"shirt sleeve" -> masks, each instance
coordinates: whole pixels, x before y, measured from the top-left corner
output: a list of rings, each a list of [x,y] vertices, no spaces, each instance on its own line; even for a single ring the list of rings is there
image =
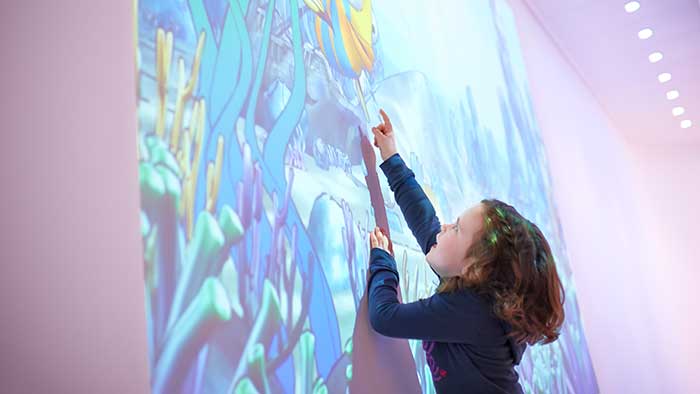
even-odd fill
[[[428,254],[431,248],[436,242],[436,237],[440,230],[441,226],[435,210],[432,204],[421,187],[416,180],[414,172],[408,167],[397,152],[383,162],[380,167],[386,176],[390,187],[408,225],[424,254]],[[431,266],[434,273],[439,276]]]
[[[374,330],[380,334],[391,337],[444,342],[473,343],[477,341],[478,330],[475,324],[477,319],[468,319],[469,313],[477,314],[476,305],[470,307],[468,302],[456,295],[448,293],[439,293],[427,298],[410,303],[403,304],[398,301],[397,289],[399,278],[394,258],[387,252],[378,248],[373,248],[370,253],[370,276],[368,288],[368,305],[370,322]]]

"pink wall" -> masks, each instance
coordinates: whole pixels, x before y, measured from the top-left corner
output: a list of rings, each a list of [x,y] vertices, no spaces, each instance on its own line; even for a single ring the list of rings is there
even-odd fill
[[[651,294],[649,307],[653,315],[649,323],[658,334],[653,340],[656,345],[656,356],[665,369],[667,392],[684,393],[700,393],[700,384],[697,380],[698,364],[700,357],[700,341],[697,331],[700,321],[697,313],[700,288],[697,283],[700,276],[698,233],[698,224],[700,220],[700,208],[697,203],[700,190],[700,146],[664,147],[631,147],[632,158],[638,170],[635,176],[640,191],[639,196],[643,211],[644,228],[649,232],[648,254],[644,264],[649,277],[653,278],[647,291]],[[668,130],[668,132],[699,132],[697,128],[686,130]]]
[[[134,49],[131,1],[88,1],[54,2],[24,1],[3,5],[0,14],[0,36],[2,59],[1,85],[4,93],[0,110],[3,122],[0,161],[2,234],[0,242],[2,269],[0,276],[0,391],[7,393],[132,393],[149,392],[139,215],[134,74]]]
[[[565,59],[522,0],[511,0],[519,31],[534,104],[548,154],[556,198],[571,260],[585,329],[601,392],[616,393],[698,392],[699,385],[689,378],[700,352],[697,336],[690,330],[697,326],[698,317],[688,317],[692,300],[700,298],[700,292],[691,286],[699,271],[691,255],[698,246],[691,244],[698,235],[692,225],[698,222],[700,210],[693,206],[700,190],[697,174],[700,166],[700,148],[688,147],[681,152],[639,147],[623,139],[582,79]]]

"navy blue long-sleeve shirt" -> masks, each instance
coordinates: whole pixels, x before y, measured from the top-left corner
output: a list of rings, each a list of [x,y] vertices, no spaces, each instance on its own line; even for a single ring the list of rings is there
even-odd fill
[[[493,314],[491,304],[468,288],[449,293],[438,293],[428,298],[403,304],[398,301],[397,289],[399,277],[394,258],[387,252],[378,248],[373,248],[370,253],[370,276],[368,286],[368,302],[371,326],[380,334],[392,337],[422,340],[427,362],[432,374],[433,383],[438,394],[458,393],[523,393],[514,366],[520,363],[526,344],[516,344],[508,335],[510,325]],[[436,236],[440,230],[440,224],[433,206],[416,180],[414,174],[405,164],[399,155],[395,154],[379,165],[386,175],[391,189],[408,225],[425,255],[436,242]]]

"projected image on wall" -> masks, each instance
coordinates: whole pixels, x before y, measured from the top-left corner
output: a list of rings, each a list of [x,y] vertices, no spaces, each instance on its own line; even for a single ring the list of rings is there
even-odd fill
[[[421,341],[380,338],[372,333],[361,308],[366,289],[369,248],[367,232],[378,225],[389,229],[401,278],[400,297],[406,303],[433,295],[438,281],[408,228],[379,167],[381,160],[372,145],[370,128],[378,122],[381,107],[392,117],[399,151],[444,221],[452,220],[468,207],[486,197],[507,201],[540,227],[551,244],[566,293],[565,321],[559,340],[549,345],[529,347],[517,370],[526,393],[598,392],[577,305],[575,286],[553,198],[547,161],[530,98],[513,16],[505,1],[258,0],[139,0],[136,6],[140,183],[147,322],[151,382],[153,393],[372,393],[378,379],[399,379],[408,392],[433,393],[433,375]],[[396,362],[376,367],[378,352]]]

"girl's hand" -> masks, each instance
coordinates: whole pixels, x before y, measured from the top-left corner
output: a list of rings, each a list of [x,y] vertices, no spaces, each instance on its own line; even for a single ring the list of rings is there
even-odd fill
[[[371,129],[374,135],[374,145],[379,148],[382,159],[384,161],[396,153],[397,153],[393,129],[390,119],[384,111],[380,109],[380,114],[384,121]]]
[[[370,244],[371,248],[378,248],[382,249],[391,254],[389,246],[389,240],[384,234],[379,227],[375,227],[374,231],[370,231]]]

